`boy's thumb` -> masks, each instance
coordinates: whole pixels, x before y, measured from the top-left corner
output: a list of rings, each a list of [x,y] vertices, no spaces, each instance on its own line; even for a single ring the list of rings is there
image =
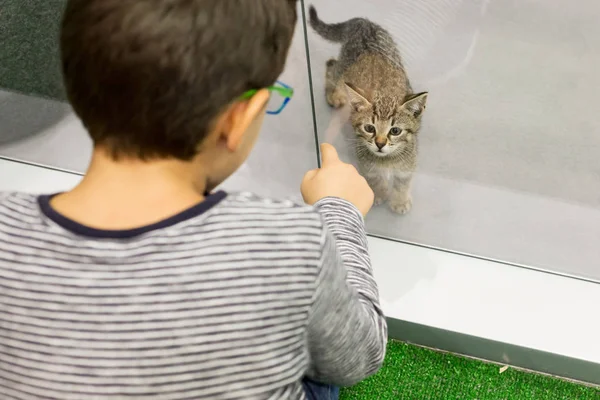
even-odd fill
[[[331,163],[339,162],[340,160],[336,148],[331,145],[327,143],[323,143],[322,145],[321,143],[321,149],[322,165],[333,164]]]

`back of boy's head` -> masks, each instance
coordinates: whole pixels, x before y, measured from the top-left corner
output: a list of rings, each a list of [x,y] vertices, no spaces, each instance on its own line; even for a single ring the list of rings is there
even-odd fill
[[[230,104],[246,91],[272,85],[283,70],[296,22],[296,0],[68,0],[61,32],[62,65],[67,95],[75,111],[89,132],[95,144],[106,147],[114,158],[133,157],[142,159],[163,158],[191,159],[196,155],[198,146],[209,132],[216,117]]]

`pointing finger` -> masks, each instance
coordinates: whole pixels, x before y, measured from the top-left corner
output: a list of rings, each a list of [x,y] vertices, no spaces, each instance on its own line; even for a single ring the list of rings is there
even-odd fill
[[[333,146],[327,143],[323,143],[322,145],[321,143],[321,149],[322,165],[324,166],[328,165],[333,164],[340,161],[337,151]]]

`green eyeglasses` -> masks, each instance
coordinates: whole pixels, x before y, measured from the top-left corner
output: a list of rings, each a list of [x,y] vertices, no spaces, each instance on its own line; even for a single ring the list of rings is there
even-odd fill
[[[274,92],[278,94],[278,96],[271,96],[267,105],[267,114],[276,115],[282,112],[294,94],[294,89],[282,82],[277,81],[275,85],[265,88],[272,93]],[[242,100],[248,100],[257,93],[260,89],[253,89],[244,93],[241,97]]]

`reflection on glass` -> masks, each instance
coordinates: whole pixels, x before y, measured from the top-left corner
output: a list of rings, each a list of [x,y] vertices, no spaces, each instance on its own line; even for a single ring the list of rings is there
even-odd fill
[[[367,221],[370,233],[398,239],[600,281],[600,269],[595,267],[600,259],[600,130],[594,88],[600,87],[600,24],[600,2],[584,1],[573,7],[563,1],[407,0],[400,3],[391,0],[347,1],[342,8],[337,1],[330,0],[318,2],[318,14],[308,11],[312,21],[308,34],[319,140],[334,143],[343,157],[357,165],[369,181],[382,205],[374,209]]]

